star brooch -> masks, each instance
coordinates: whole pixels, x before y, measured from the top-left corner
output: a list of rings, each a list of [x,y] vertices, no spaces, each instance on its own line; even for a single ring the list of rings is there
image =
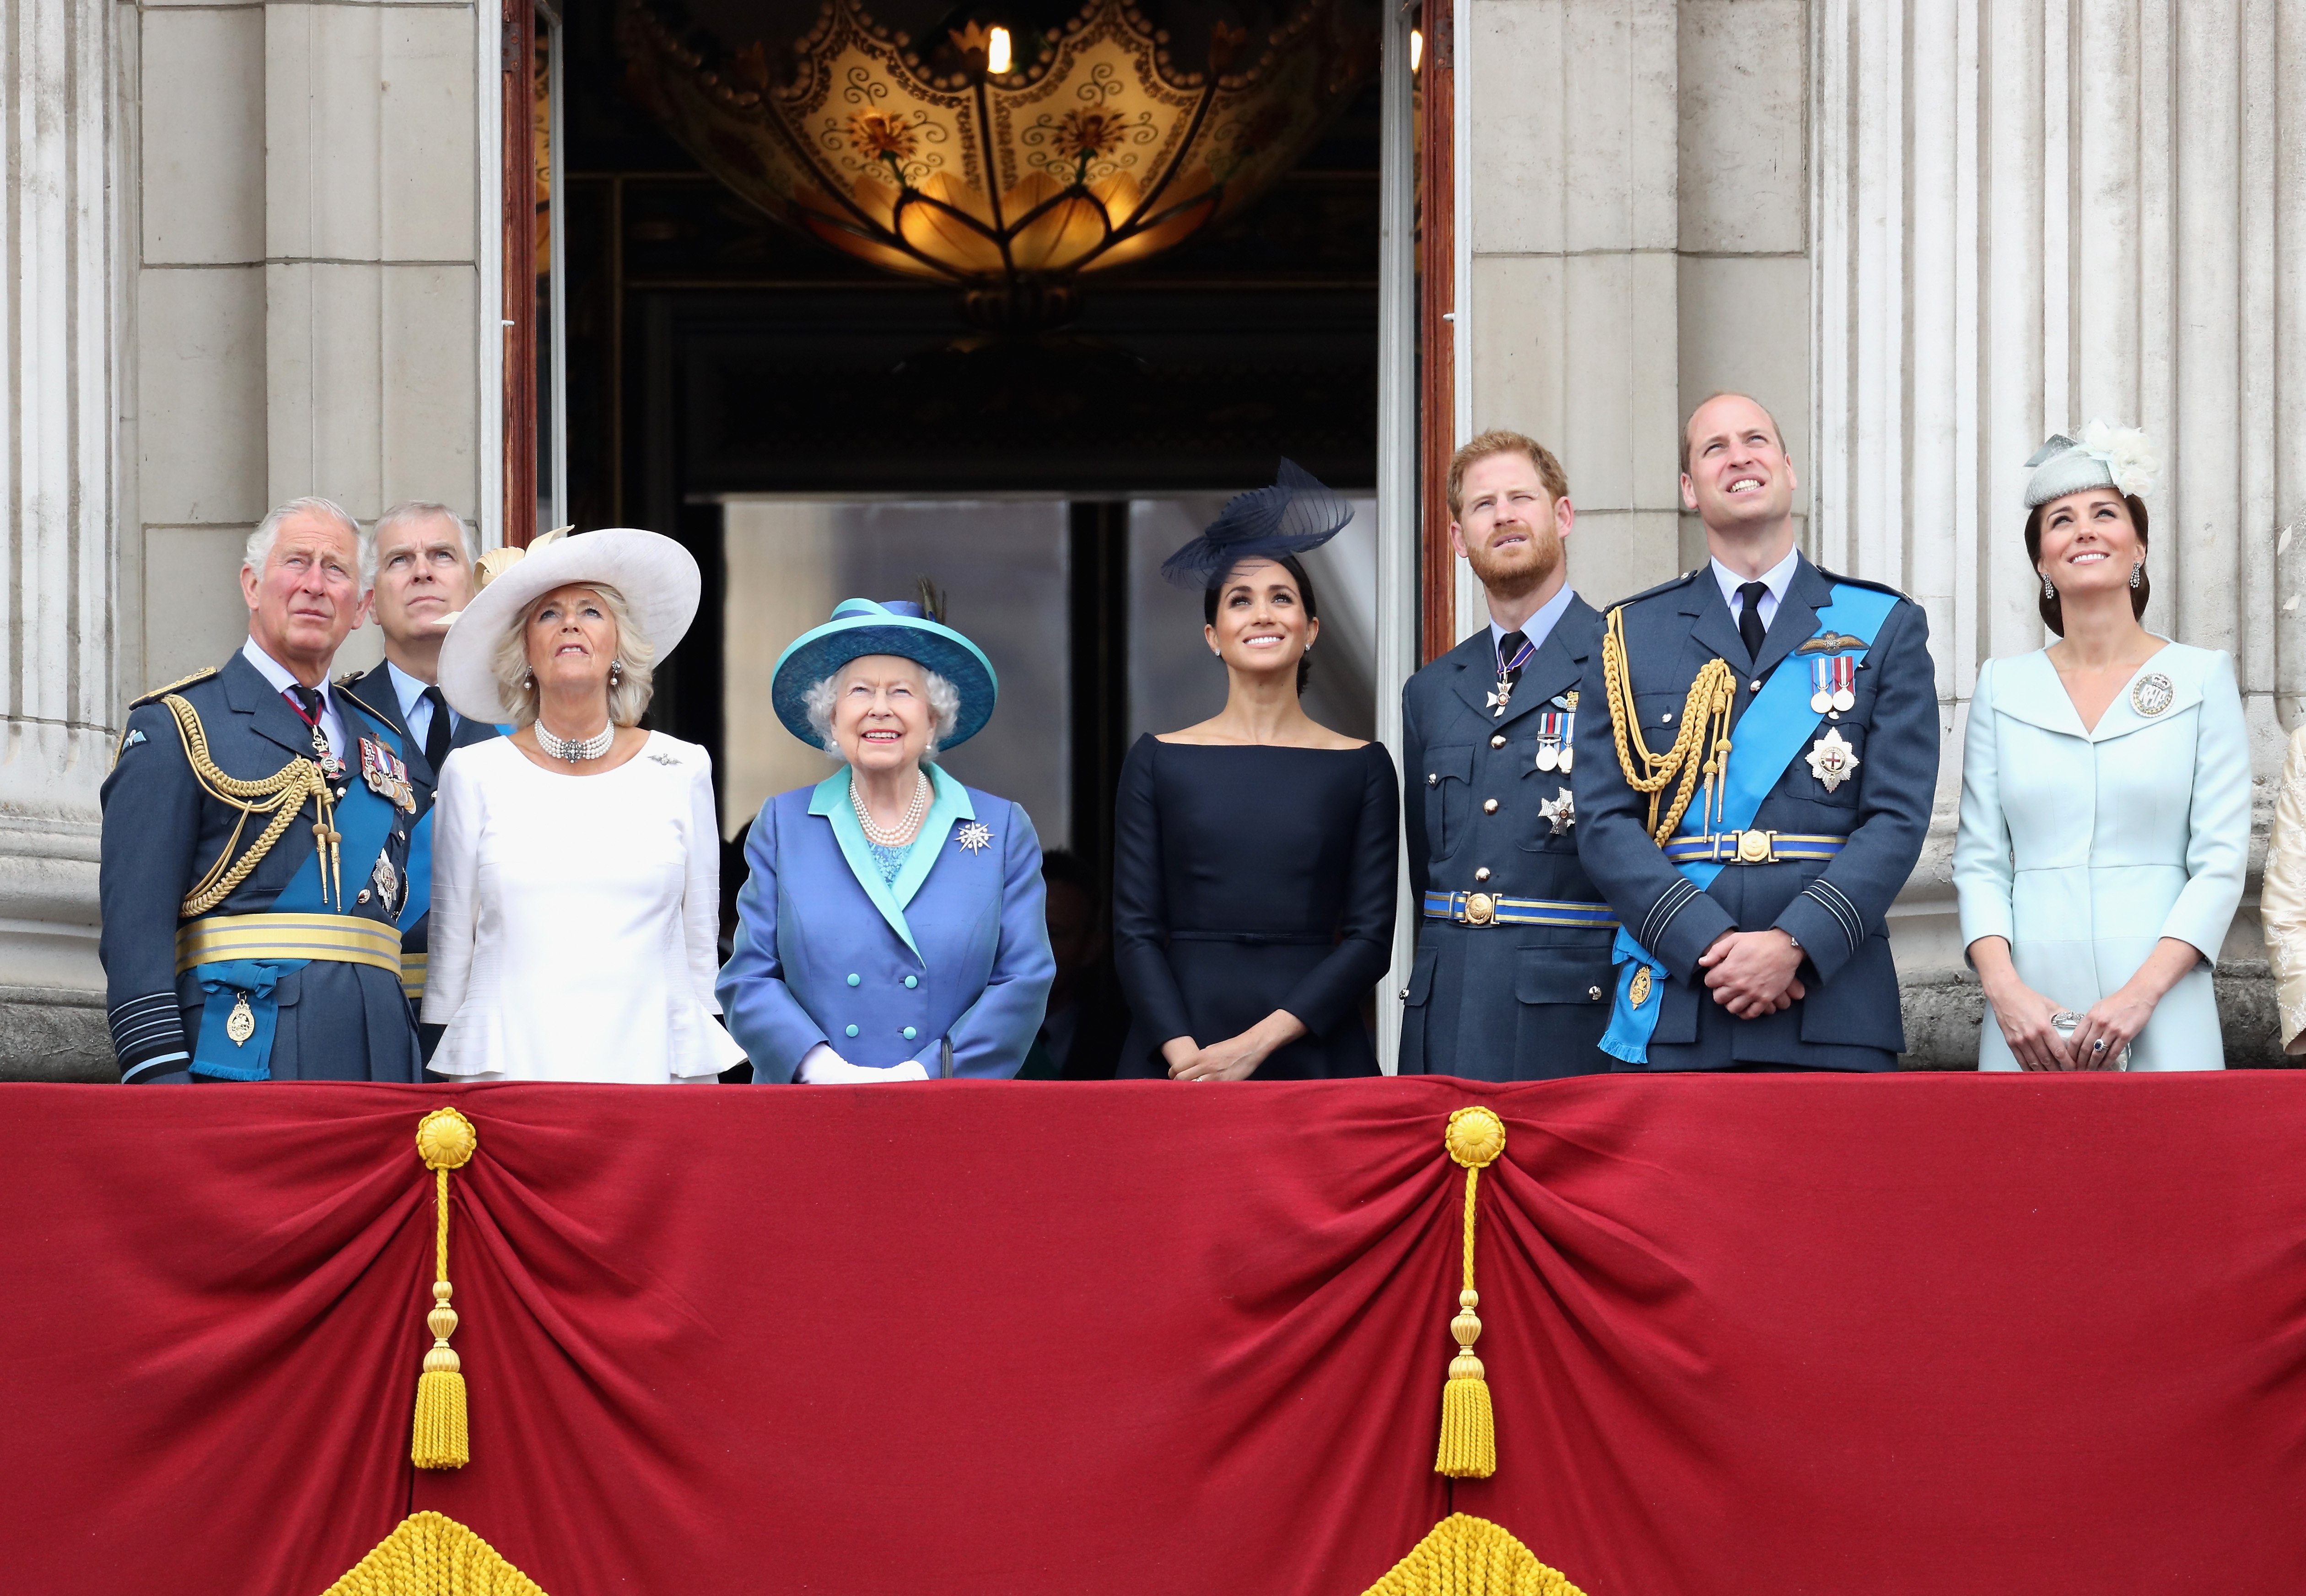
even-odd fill
[[[962,849],[973,854],[980,852],[991,843],[993,835],[988,827],[981,822],[970,821],[961,827],[957,834],[957,841]]]

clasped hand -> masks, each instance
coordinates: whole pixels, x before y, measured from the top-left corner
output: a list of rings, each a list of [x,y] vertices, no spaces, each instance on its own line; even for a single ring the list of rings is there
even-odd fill
[[[1739,1019],[1753,1019],[1782,1011],[1806,996],[1806,989],[1796,976],[1804,956],[1800,948],[1785,931],[1725,932],[1697,960],[1716,1002]]]
[[[1249,1079],[1276,1049],[1308,1034],[1304,1024],[1285,1010],[1277,1010],[1243,1033],[1202,1048],[1190,1037],[1174,1037],[1164,1044],[1161,1050],[1174,1080],[1240,1080]]]

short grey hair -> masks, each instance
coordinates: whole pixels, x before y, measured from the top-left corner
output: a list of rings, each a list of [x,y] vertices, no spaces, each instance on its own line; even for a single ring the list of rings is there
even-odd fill
[[[359,558],[361,583],[363,590],[372,585],[375,556],[373,538],[363,533],[358,522],[342,506],[324,498],[311,496],[295,498],[270,510],[251,533],[243,550],[243,568],[262,573],[276,542],[279,527],[288,519],[310,514],[334,522],[354,537]]]
[[[378,562],[378,549],[384,531],[397,526],[443,517],[457,527],[467,568],[476,565],[480,555],[476,527],[443,503],[409,499],[392,505],[373,524],[362,546],[362,580],[364,588],[372,587]]]
[[[608,691],[608,714],[613,726],[638,725],[653,695],[653,668],[657,653],[656,646],[636,624],[626,599],[617,588],[604,584],[576,581],[561,585],[588,588],[600,595],[617,630],[617,647],[611,661],[621,668]],[[511,720],[517,728],[530,726],[538,719],[539,697],[525,651],[526,627],[549,593],[541,595],[519,611],[494,649],[491,662],[501,704],[511,706]]]
[[[930,737],[923,756],[932,760],[957,724],[960,704],[957,687],[941,674],[912,661],[921,670],[932,716]],[[840,676],[849,668],[845,664],[841,672],[814,683],[803,696],[807,720],[824,751],[836,760],[843,758],[832,723]]]

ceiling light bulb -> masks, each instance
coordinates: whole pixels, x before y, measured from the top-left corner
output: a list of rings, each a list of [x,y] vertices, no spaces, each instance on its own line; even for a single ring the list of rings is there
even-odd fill
[[[986,66],[988,73],[995,75],[1007,73],[1012,68],[1012,38],[1009,30],[1004,27],[995,26],[990,30],[987,47]]]

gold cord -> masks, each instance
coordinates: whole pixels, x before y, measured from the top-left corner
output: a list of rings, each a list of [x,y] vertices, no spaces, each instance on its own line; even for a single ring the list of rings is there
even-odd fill
[[[1730,717],[1736,696],[1736,678],[1728,662],[1717,657],[1708,661],[1689,686],[1674,745],[1663,754],[1652,754],[1643,738],[1627,660],[1621,606],[1607,612],[1603,649],[1605,688],[1618,757],[1627,784],[1650,798],[1648,824],[1654,841],[1662,846],[1674,833],[1690,804],[1702,774],[1706,790],[1705,823],[1710,832],[1730,747]],[[1661,797],[1669,785],[1676,786],[1672,799],[1661,818]]]
[[[331,790],[316,761],[297,756],[269,777],[253,780],[235,779],[218,767],[211,755],[197,711],[185,698],[171,694],[161,700],[173,714],[194,779],[210,797],[239,811],[240,817],[217,859],[183,901],[179,917],[189,919],[204,914],[226,900],[250,875],[311,799],[315,807],[314,834],[324,877],[323,903],[327,902],[327,881],[335,880],[337,904],[342,906],[340,860],[335,852],[341,835],[333,828]],[[251,815],[269,815],[269,822],[253,844],[235,860],[233,855]]]

